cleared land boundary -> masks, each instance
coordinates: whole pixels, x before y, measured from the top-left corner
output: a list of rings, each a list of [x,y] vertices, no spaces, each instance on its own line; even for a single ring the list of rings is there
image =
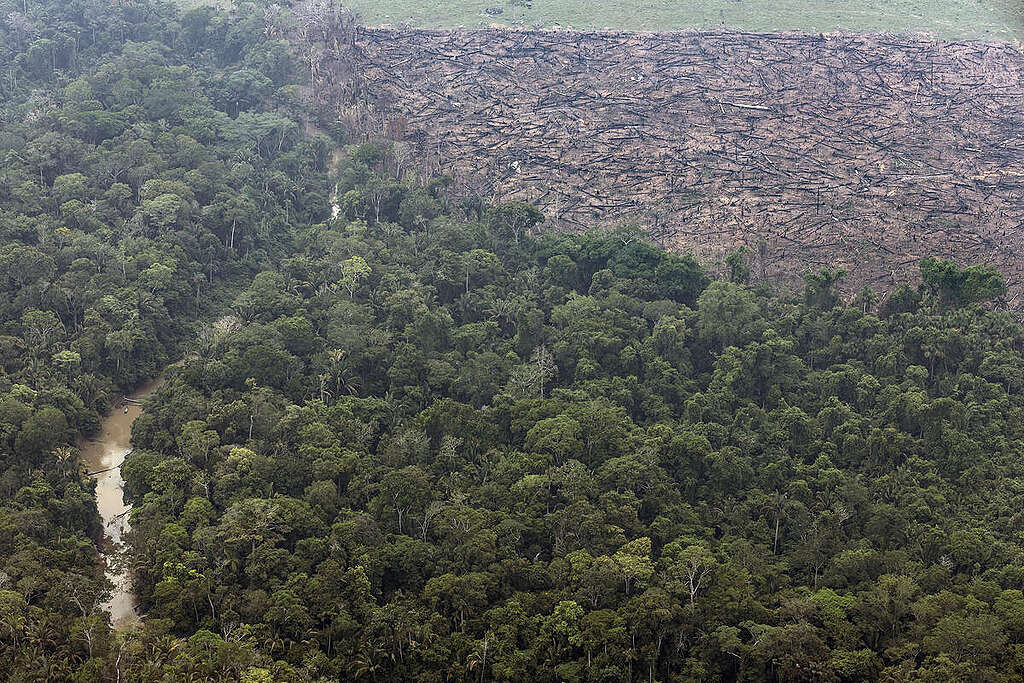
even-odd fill
[[[574,230],[626,222],[638,223],[662,243],[712,261],[744,243],[760,255],[755,273],[768,280],[781,280],[785,274],[826,265],[848,267],[860,276],[850,286],[870,283],[882,289],[910,276],[919,257],[938,254],[965,263],[992,263],[1008,274],[1016,297],[1024,280],[1024,55],[1014,45],[939,41],[892,35],[755,34],[730,32],[646,33],[482,30],[457,31],[361,29],[327,57],[322,69],[342,115],[352,115],[349,104],[369,100],[391,136],[412,142],[442,170],[500,201],[515,198],[536,202],[549,218],[548,227]]]

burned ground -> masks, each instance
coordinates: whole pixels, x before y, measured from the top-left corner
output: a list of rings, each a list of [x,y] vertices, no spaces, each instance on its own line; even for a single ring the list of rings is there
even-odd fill
[[[1010,44],[953,43],[899,36],[715,33],[631,33],[480,30],[455,32],[359,29],[346,59],[359,79],[338,75],[338,93],[355,87],[391,120],[388,129],[439,160],[440,168],[497,200],[520,199],[535,202],[547,215],[547,227],[575,230],[627,222],[639,223],[660,243],[713,261],[743,244],[758,254],[754,277],[777,281],[808,267],[843,266],[858,275],[847,287],[870,284],[881,290],[910,277],[919,258],[936,254],[965,263],[992,263],[1008,274],[1013,298],[1021,293],[1024,274],[1024,54]]]

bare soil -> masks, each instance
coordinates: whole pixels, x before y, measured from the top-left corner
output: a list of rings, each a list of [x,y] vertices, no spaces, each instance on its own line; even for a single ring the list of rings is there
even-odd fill
[[[536,203],[547,216],[546,228],[577,230],[631,222],[641,225],[660,243],[713,262],[743,244],[759,255],[755,276],[788,284],[805,268],[845,267],[854,274],[846,288],[870,284],[882,290],[916,275],[916,261],[928,255],[999,266],[1011,282],[1011,302],[1019,297],[1024,281],[1024,58],[1018,45],[940,41],[896,35],[513,31],[498,29],[467,31],[360,29],[324,58],[322,74],[340,112],[369,99],[379,129],[418,145],[421,155],[494,200],[522,199]]]

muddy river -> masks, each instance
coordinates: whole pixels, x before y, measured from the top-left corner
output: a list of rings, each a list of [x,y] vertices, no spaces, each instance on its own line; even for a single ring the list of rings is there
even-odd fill
[[[130,509],[124,502],[120,466],[131,449],[131,425],[141,412],[141,408],[131,401],[141,401],[165,381],[161,378],[144,385],[128,397],[129,401],[124,405],[118,405],[102,421],[100,431],[93,440],[84,440],[79,443],[83,467],[87,473],[95,473],[97,505],[104,524],[105,532],[104,554],[109,558],[112,551],[120,548],[122,536],[128,529],[127,515]],[[112,625],[118,629],[134,628],[139,621],[135,611],[136,600],[130,589],[130,581],[127,568],[118,569],[108,560],[107,574],[115,586],[109,602],[103,606],[110,613]]]

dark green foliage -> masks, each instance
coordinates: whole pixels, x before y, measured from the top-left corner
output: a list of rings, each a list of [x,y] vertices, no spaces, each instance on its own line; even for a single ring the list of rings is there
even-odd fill
[[[750,254],[750,250],[745,246],[741,246],[740,248],[728,254],[725,259],[725,263],[729,269],[729,281],[739,284],[747,284],[750,278],[751,270],[749,262]]]
[[[406,150],[391,142],[349,146],[328,180],[329,141],[306,136],[306,113],[290,95],[298,64],[267,20],[278,10],[243,4],[229,15],[207,8],[182,13],[159,3],[82,2],[1,3],[5,157],[0,189],[0,672],[10,680],[741,681],[991,681],[1020,679],[1024,613],[1019,478],[1024,475],[1024,333],[1012,316],[977,306],[1005,293],[1003,276],[985,267],[922,261],[923,286],[897,288],[876,317],[870,290],[847,305],[836,294],[842,271],[810,272],[802,299],[751,288],[747,252],[727,256],[728,281],[713,281],[693,257],[669,254],[645,242],[634,228],[578,235],[537,233],[544,216],[529,204],[454,200],[450,180],[398,172]],[[78,473],[74,437],[94,429],[109,398],[184,356],[133,428],[136,450],[121,469],[133,509],[130,560],[146,623],[139,632],[113,633],[98,605],[106,590],[96,545],[102,534],[89,481]],[[329,219],[334,184],[339,216]]]
[[[847,307],[835,295],[836,272],[811,275],[803,301],[774,296],[733,282],[709,282],[698,266],[634,242],[632,234],[515,236],[502,228],[441,216],[425,223],[341,219],[308,229],[289,275],[266,271],[236,301],[262,301],[249,322],[220,336],[216,349],[189,359],[152,407],[136,437],[145,454],[130,471],[140,589],[147,612],[172,620],[178,637],[237,623],[265,634],[266,645],[296,667],[314,657],[327,677],[356,676],[372,665],[379,680],[434,680],[436,670],[460,679],[547,680],[855,680],[941,675],[968,680],[1017,675],[1010,605],[1017,595],[1016,532],[1002,520],[1022,501],[1008,481],[1022,473],[1021,329],[1007,315],[973,307],[950,308],[925,295],[884,319],[871,315],[867,293]],[[353,296],[342,281],[315,288],[305,278],[361,254],[369,271]],[[152,549],[187,555],[190,570],[215,586],[189,600],[185,584]],[[683,283],[694,308],[678,302],[670,283]],[[658,280],[667,263],[674,279]]]
[[[201,631],[172,646],[165,636],[174,623],[151,620],[144,633],[121,637],[110,632],[100,606],[108,588],[97,548],[102,532],[89,478],[82,477],[75,438],[95,431],[112,395],[159,373],[195,337],[193,319],[217,311],[290,244],[292,230],[328,216],[323,145],[297,135],[302,114],[280,90],[296,77],[285,44],[264,37],[264,10],[250,7],[231,15],[200,9],[181,17],[175,7],[157,2],[20,2],[0,2],[0,383],[0,679],[107,681],[142,676],[146,661],[162,660],[160,677],[237,677],[251,665],[275,666],[254,647]],[[305,343],[309,321],[280,322],[280,340],[256,360],[269,363],[288,353],[315,353]],[[162,493],[184,484],[187,463],[159,463]],[[202,438],[185,441],[191,462],[202,462]],[[169,525],[162,539],[180,545],[185,528]],[[181,581],[194,594],[200,581],[188,573]],[[150,462],[142,457],[125,472],[133,476]],[[287,376],[286,366],[272,377]]]
[[[804,278],[806,284],[805,291],[805,302],[808,307],[823,309],[833,308],[839,299],[836,288],[838,284],[847,274],[845,270],[839,269],[824,268],[816,272],[805,273]]]
[[[924,258],[920,265],[924,288],[933,295],[937,296],[942,304],[949,306],[962,305],[992,300],[1006,294],[1006,282],[1002,274],[990,266],[976,265],[961,269],[953,263],[932,258]]]

